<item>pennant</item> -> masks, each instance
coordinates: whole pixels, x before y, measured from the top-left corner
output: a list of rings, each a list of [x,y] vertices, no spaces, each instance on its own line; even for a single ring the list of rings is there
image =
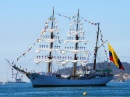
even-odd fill
[[[109,59],[118,67],[120,67],[118,68],[124,70],[124,68],[121,62],[116,53],[110,44],[108,43],[109,55]]]
[[[41,39],[37,39],[37,42],[41,41],[39,40]]]
[[[23,53],[23,55],[24,57],[26,53]]]
[[[56,14],[60,16],[62,15],[58,14]]]

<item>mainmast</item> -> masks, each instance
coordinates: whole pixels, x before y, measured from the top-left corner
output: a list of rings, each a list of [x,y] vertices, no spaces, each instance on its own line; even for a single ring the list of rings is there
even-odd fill
[[[51,29],[53,29],[53,25],[54,17],[54,6],[53,9],[52,17],[50,18],[52,21],[51,25]],[[48,65],[48,72],[51,72],[51,64],[53,63],[49,62]],[[50,50],[49,57],[48,57],[50,61],[52,58],[52,52]],[[50,49],[54,48],[53,47],[53,42],[51,42],[50,45]],[[50,36],[51,38],[52,40],[54,35],[53,34],[53,31]]]
[[[100,30],[99,25],[101,23],[98,23],[98,30],[97,34],[96,43],[94,55],[94,61],[93,70],[96,70],[96,60],[98,48],[98,44],[99,32],[99,28]]]
[[[73,71],[74,77],[75,78],[77,67],[77,63],[78,62],[74,63],[74,67]],[[78,28],[79,24],[78,26],[79,22],[79,10],[78,8],[77,21],[76,30],[78,33]],[[79,49],[78,48],[78,41],[75,45],[75,50]],[[77,54],[74,54],[74,60],[77,60]],[[78,34],[75,36],[76,41],[77,40],[79,39]]]

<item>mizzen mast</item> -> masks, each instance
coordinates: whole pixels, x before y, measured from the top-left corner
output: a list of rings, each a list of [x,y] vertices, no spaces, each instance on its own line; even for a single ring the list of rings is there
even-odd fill
[[[98,28],[96,40],[96,43],[94,55],[94,61],[93,70],[96,70],[96,60],[98,49],[98,44],[99,32],[100,29],[99,26],[100,23],[98,23]]]

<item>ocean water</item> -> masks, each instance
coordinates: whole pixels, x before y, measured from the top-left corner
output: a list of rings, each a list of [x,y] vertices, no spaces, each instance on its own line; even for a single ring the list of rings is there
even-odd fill
[[[0,85],[0,97],[130,97],[130,82],[111,82],[106,85],[108,86],[98,86],[90,87],[92,86],[84,87],[49,87],[37,88],[33,88],[31,84],[32,83],[10,83],[2,85]],[[85,92],[88,94],[84,96],[83,93]]]

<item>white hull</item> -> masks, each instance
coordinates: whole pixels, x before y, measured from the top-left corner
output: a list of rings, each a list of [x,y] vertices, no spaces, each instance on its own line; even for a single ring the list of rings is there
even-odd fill
[[[37,73],[33,73],[31,74],[27,74],[28,78],[31,80],[33,87],[50,87],[65,86],[105,86],[108,82],[112,80],[113,76],[113,75],[106,76],[102,77],[97,77],[89,79],[80,80],[78,79],[60,79],[54,76],[50,76],[35,74]]]

